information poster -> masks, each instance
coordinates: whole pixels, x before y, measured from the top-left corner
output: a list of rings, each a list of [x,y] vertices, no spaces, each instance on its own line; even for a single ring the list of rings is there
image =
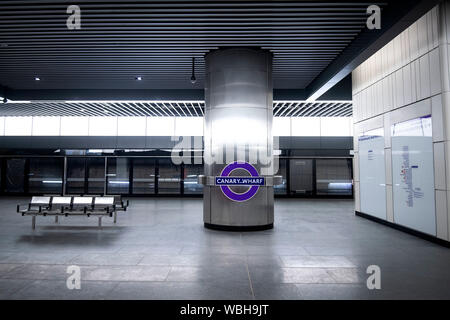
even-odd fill
[[[379,129],[368,131],[359,136],[359,159],[360,181],[360,202],[361,212],[374,216],[381,219],[386,220],[386,196],[385,173],[384,137],[384,132],[383,128],[379,128]]]
[[[395,223],[432,235],[436,235],[435,199],[432,130],[431,116],[427,116],[391,125],[392,151],[393,190],[394,212],[394,219]]]

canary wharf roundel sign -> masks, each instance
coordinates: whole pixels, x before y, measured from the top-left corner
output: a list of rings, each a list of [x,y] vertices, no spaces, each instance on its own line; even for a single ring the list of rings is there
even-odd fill
[[[250,164],[246,162],[233,162],[224,167],[224,168],[219,176],[215,177],[215,185],[220,187],[224,195],[228,198],[233,201],[242,202],[246,201],[250,199],[256,194],[260,187],[265,184],[265,177],[260,177],[256,168]],[[236,170],[241,169],[245,171],[250,175],[247,176],[232,176],[231,173]],[[232,189],[233,186],[246,186],[248,187],[246,191],[242,193],[237,192]]]

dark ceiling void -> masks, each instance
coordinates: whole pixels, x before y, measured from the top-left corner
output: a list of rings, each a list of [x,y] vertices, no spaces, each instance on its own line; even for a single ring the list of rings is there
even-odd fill
[[[85,99],[136,99],[140,97],[148,99],[200,99],[204,85],[204,54],[220,47],[253,46],[273,51],[274,57],[273,70],[274,96],[302,100],[312,96],[316,99],[349,74],[354,67],[391,39],[439,1],[378,1],[374,2],[350,1],[185,1],[159,1],[79,0],[75,2],[81,9],[81,29],[69,30],[66,24],[69,15],[65,12],[72,1],[16,0],[1,0],[0,6],[0,95],[14,100]],[[367,7],[373,3],[382,8],[382,30],[366,29]],[[191,84],[192,58],[195,58],[196,84]],[[341,100],[347,100],[351,92],[345,92]]]

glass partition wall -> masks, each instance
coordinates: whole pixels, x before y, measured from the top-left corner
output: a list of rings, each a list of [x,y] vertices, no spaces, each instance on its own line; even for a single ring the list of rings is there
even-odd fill
[[[139,156],[135,157],[109,156],[87,156],[21,157],[1,157],[0,189],[2,194],[67,194],[71,195],[88,194],[96,195],[113,194],[144,196],[201,196],[203,192],[203,186],[198,183],[198,176],[203,174],[203,164],[186,164],[174,165],[169,157],[150,157]],[[342,197],[349,198],[353,197],[352,158],[301,158],[285,157],[279,159],[279,169],[277,175],[282,175],[282,184],[275,187],[274,192],[277,197]]]

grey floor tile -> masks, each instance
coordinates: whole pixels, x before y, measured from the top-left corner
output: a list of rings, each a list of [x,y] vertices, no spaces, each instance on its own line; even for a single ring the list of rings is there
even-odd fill
[[[106,282],[82,281],[79,289],[74,289],[70,290],[67,288],[66,281],[56,280],[37,280],[11,295],[9,299],[36,299],[53,300],[57,299],[70,300],[72,299],[77,300],[91,300],[93,299],[98,300],[105,299],[117,284],[113,282]]]
[[[70,264],[77,265],[136,265],[143,259],[144,255],[140,254],[122,253],[87,253],[85,254],[81,254],[74,258],[69,261]]]
[[[185,299],[200,300],[220,299],[233,300],[248,300],[253,298],[248,283],[220,283],[190,282],[169,282],[139,282],[119,283],[117,287],[108,295],[108,299],[121,299],[144,300],[170,299],[181,300]]]
[[[287,256],[281,255],[280,257],[284,266],[289,267],[317,267],[321,268],[342,267],[355,267],[355,264],[350,261],[350,260],[343,256]]]
[[[266,231],[244,233],[209,230],[203,227],[201,199],[133,199],[129,211],[120,213],[117,226],[105,222],[104,228],[98,230],[95,219],[64,219],[56,226],[51,219],[39,219],[36,231],[30,229],[30,220],[14,213],[16,204],[29,198],[0,198],[0,297],[7,299],[15,298],[75,299],[87,297],[94,299],[112,298],[117,299],[253,299],[252,293],[259,299],[402,299],[443,299],[450,298],[450,250],[415,237],[355,216],[353,200],[339,200],[279,199],[275,201],[275,229]],[[67,265],[80,265],[86,286],[83,292],[66,292]],[[368,290],[365,283],[368,276],[365,271],[369,265],[378,265],[381,269],[382,290]]]

